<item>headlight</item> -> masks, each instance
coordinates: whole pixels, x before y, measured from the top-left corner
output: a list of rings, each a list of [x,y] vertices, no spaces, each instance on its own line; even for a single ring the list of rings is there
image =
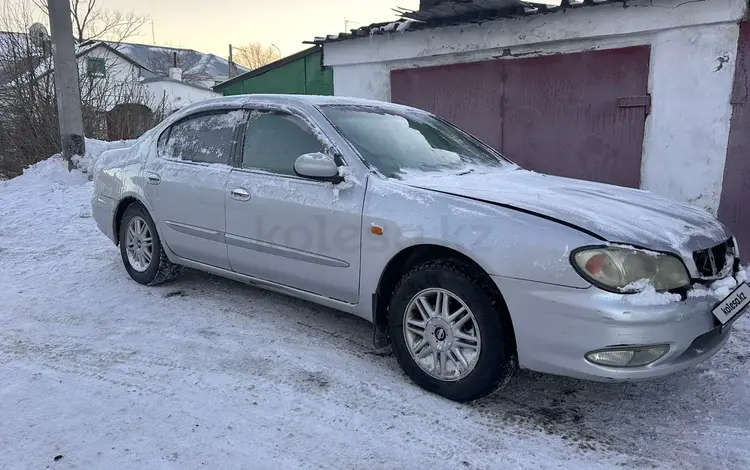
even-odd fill
[[[602,247],[580,249],[574,253],[572,260],[579,273],[590,282],[609,291],[634,293],[640,290],[628,285],[644,279],[654,286],[655,290],[661,292],[685,287],[690,285],[690,277],[684,265],[680,259],[673,255],[651,252],[625,247],[608,246]]]

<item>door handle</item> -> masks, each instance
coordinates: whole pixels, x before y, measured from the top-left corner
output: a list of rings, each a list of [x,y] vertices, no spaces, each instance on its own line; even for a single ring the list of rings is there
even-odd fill
[[[233,199],[240,201],[246,201],[250,200],[251,196],[250,196],[249,192],[242,188],[238,188],[231,191],[230,194]]]
[[[147,172],[147,182],[150,184],[158,185],[159,184],[161,180],[160,176],[156,173],[151,172]]]

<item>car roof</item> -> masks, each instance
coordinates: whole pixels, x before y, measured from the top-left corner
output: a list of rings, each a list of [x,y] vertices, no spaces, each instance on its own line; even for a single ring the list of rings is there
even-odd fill
[[[235,95],[224,97],[214,98],[210,100],[201,102],[205,104],[214,104],[220,107],[227,104],[238,105],[245,105],[255,103],[269,103],[281,105],[307,105],[316,107],[330,105],[361,106],[366,106],[383,108],[414,109],[402,105],[381,101],[357,98],[336,96],[302,95],[290,94],[247,94],[243,95]]]

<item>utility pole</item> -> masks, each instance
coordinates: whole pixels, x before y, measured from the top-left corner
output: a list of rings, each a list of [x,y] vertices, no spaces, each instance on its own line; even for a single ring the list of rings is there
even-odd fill
[[[273,44],[270,45],[275,48],[278,51],[279,57],[280,60],[282,58],[282,54],[280,49],[277,45]]]
[[[69,0],[48,0],[48,5],[53,48],[54,78],[58,112],[58,117],[63,156],[68,163],[69,171],[73,168],[72,155],[85,155],[85,142],[84,138],[78,68],[74,47]]]
[[[228,64],[229,62],[228,79],[234,78],[233,77],[234,66],[233,61],[233,48],[232,44],[229,44],[229,49]]]

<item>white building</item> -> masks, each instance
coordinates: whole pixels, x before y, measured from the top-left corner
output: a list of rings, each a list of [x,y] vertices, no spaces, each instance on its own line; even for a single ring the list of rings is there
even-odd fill
[[[212,55],[195,53],[195,51],[120,43],[115,44],[99,41],[89,41],[78,45],[76,54],[80,71],[79,76],[89,80],[99,80],[105,87],[122,86],[133,83],[138,83],[146,95],[147,105],[153,109],[161,106],[168,114],[194,102],[220,96],[208,87],[223,81],[228,73],[229,62]],[[179,60],[189,52],[199,55],[199,59],[190,63],[191,70],[182,70]],[[109,99],[106,111],[110,111],[115,105],[123,104],[122,97],[114,93]],[[225,65],[223,70],[213,64],[205,66],[210,61]],[[145,48],[146,54],[142,52]]]
[[[195,102],[219,96],[211,87],[226,80],[229,74],[229,61],[212,54],[204,54],[194,50],[126,43],[113,43],[91,40],[76,44],[76,53],[84,114],[97,117],[90,119],[88,133],[97,137],[115,139],[136,137],[154,124],[154,120]],[[54,72],[51,54],[51,43],[44,27],[36,23],[38,35],[23,33],[0,33],[0,56],[6,76],[0,75],[0,86],[9,87],[23,86],[24,82],[31,81],[51,93],[51,76]],[[35,69],[28,69],[27,61],[33,59]],[[241,73],[247,70],[235,65],[235,72]],[[30,51],[33,56],[26,58]]]
[[[750,253],[750,120],[746,66],[750,64],[750,24],[745,22],[748,0],[679,0],[591,1],[558,7],[523,4],[516,0],[470,0],[462,2],[423,0],[419,12],[404,12],[404,21],[376,24],[348,33],[318,38],[313,42],[324,45],[324,64],[334,69],[334,94],[405,103],[425,108],[462,126],[525,167],[544,172],[638,187],[700,206],[716,214],[736,232]]]

